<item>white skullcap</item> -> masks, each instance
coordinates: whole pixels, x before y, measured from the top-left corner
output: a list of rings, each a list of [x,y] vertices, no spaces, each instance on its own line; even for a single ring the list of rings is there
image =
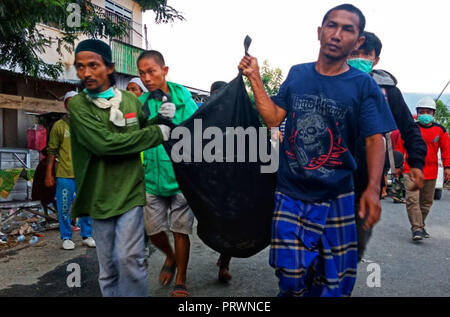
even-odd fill
[[[141,88],[144,93],[149,91],[147,89],[144,85],[139,77],[135,77],[131,79],[127,85],[127,87],[129,83],[135,83]]]
[[[78,94],[76,91],[70,91],[66,93],[64,97],[64,102],[68,99]]]

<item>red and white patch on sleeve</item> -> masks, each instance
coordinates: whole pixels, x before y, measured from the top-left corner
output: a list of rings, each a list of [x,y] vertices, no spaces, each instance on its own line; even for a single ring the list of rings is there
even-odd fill
[[[126,124],[129,125],[133,125],[137,124],[137,113],[135,112],[131,113],[129,113],[125,114]]]

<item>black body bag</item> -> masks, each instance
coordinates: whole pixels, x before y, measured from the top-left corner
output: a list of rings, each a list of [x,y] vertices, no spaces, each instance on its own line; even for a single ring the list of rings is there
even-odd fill
[[[270,137],[268,133],[258,131],[261,124],[248,96],[241,74],[207,100],[193,116],[178,126],[189,129],[191,147],[181,148],[182,138],[176,140],[172,133],[172,139],[164,143],[165,148],[172,160],[177,181],[195,215],[198,222],[197,233],[201,240],[215,251],[234,257],[246,258],[258,253],[269,245],[272,214],[274,206],[274,194],[276,182],[276,173],[261,173],[261,167],[270,164],[262,161],[259,154],[256,159],[250,159],[249,146],[252,141],[253,150],[263,148],[266,154],[270,153]],[[230,133],[226,134],[227,128],[240,127],[244,129],[254,127],[262,141],[256,141],[247,136],[245,144],[245,162],[238,162],[238,144],[236,136],[234,140],[234,157],[226,146]],[[201,137],[208,127],[217,127],[223,133],[220,133],[224,150],[209,151],[217,157],[222,157],[223,162],[206,162],[195,143],[202,144],[201,151],[217,136]],[[195,148],[201,157],[201,162],[195,162]],[[227,154],[232,160],[227,162]],[[180,156],[185,158],[180,162]]]

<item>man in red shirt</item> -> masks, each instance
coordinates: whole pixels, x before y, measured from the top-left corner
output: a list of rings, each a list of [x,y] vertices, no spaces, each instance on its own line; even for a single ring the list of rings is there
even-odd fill
[[[406,192],[406,206],[409,220],[411,224],[412,240],[416,241],[431,237],[425,229],[425,220],[433,203],[435,189],[438,170],[438,151],[441,150],[442,162],[445,168],[444,175],[445,182],[450,180],[450,138],[444,127],[432,121],[436,110],[436,102],[430,97],[423,97],[417,105],[418,124],[427,147],[427,153],[423,170],[424,178],[424,185],[422,189],[412,191],[408,189],[413,185],[413,181],[409,173],[410,167],[405,160],[404,172]],[[399,151],[406,153],[403,148],[403,142],[399,143]]]

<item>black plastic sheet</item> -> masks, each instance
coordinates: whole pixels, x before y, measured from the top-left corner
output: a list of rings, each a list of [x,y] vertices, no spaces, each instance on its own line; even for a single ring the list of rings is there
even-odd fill
[[[206,162],[202,156],[201,162],[195,162],[194,143],[199,140],[198,131],[204,132],[208,127],[218,127],[223,133],[223,145],[227,142],[227,127],[241,127],[245,129],[252,126],[257,130],[261,125],[256,111],[253,107],[249,98],[241,75],[238,75],[235,79],[206,101],[200,109],[190,118],[177,127],[186,127],[190,133],[191,149],[180,149],[175,145],[182,139],[172,139],[164,143],[167,152],[172,159],[176,177],[180,187],[195,215],[198,221],[197,232],[201,240],[211,248],[220,253],[234,257],[250,257],[267,247],[270,242],[270,234],[271,222],[274,205],[274,194],[276,182],[276,173],[262,173],[261,166],[267,166],[268,162],[262,162],[258,154],[256,162],[252,161],[249,154],[250,137],[246,139],[245,162],[238,162],[236,139],[232,162],[226,162],[226,158],[231,152],[226,150],[219,152],[223,158],[223,162]],[[259,152],[261,148],[267,149],[266,154],[270,151],[269,133],[264,134],[260,131],[257,136],[263,140],[256,145],[252,143]],[[172,150],[176,146],[178,153],[185,158],[182,162],[174,161]],[[203,150],[212,139],[202,138],[201,142]]]

